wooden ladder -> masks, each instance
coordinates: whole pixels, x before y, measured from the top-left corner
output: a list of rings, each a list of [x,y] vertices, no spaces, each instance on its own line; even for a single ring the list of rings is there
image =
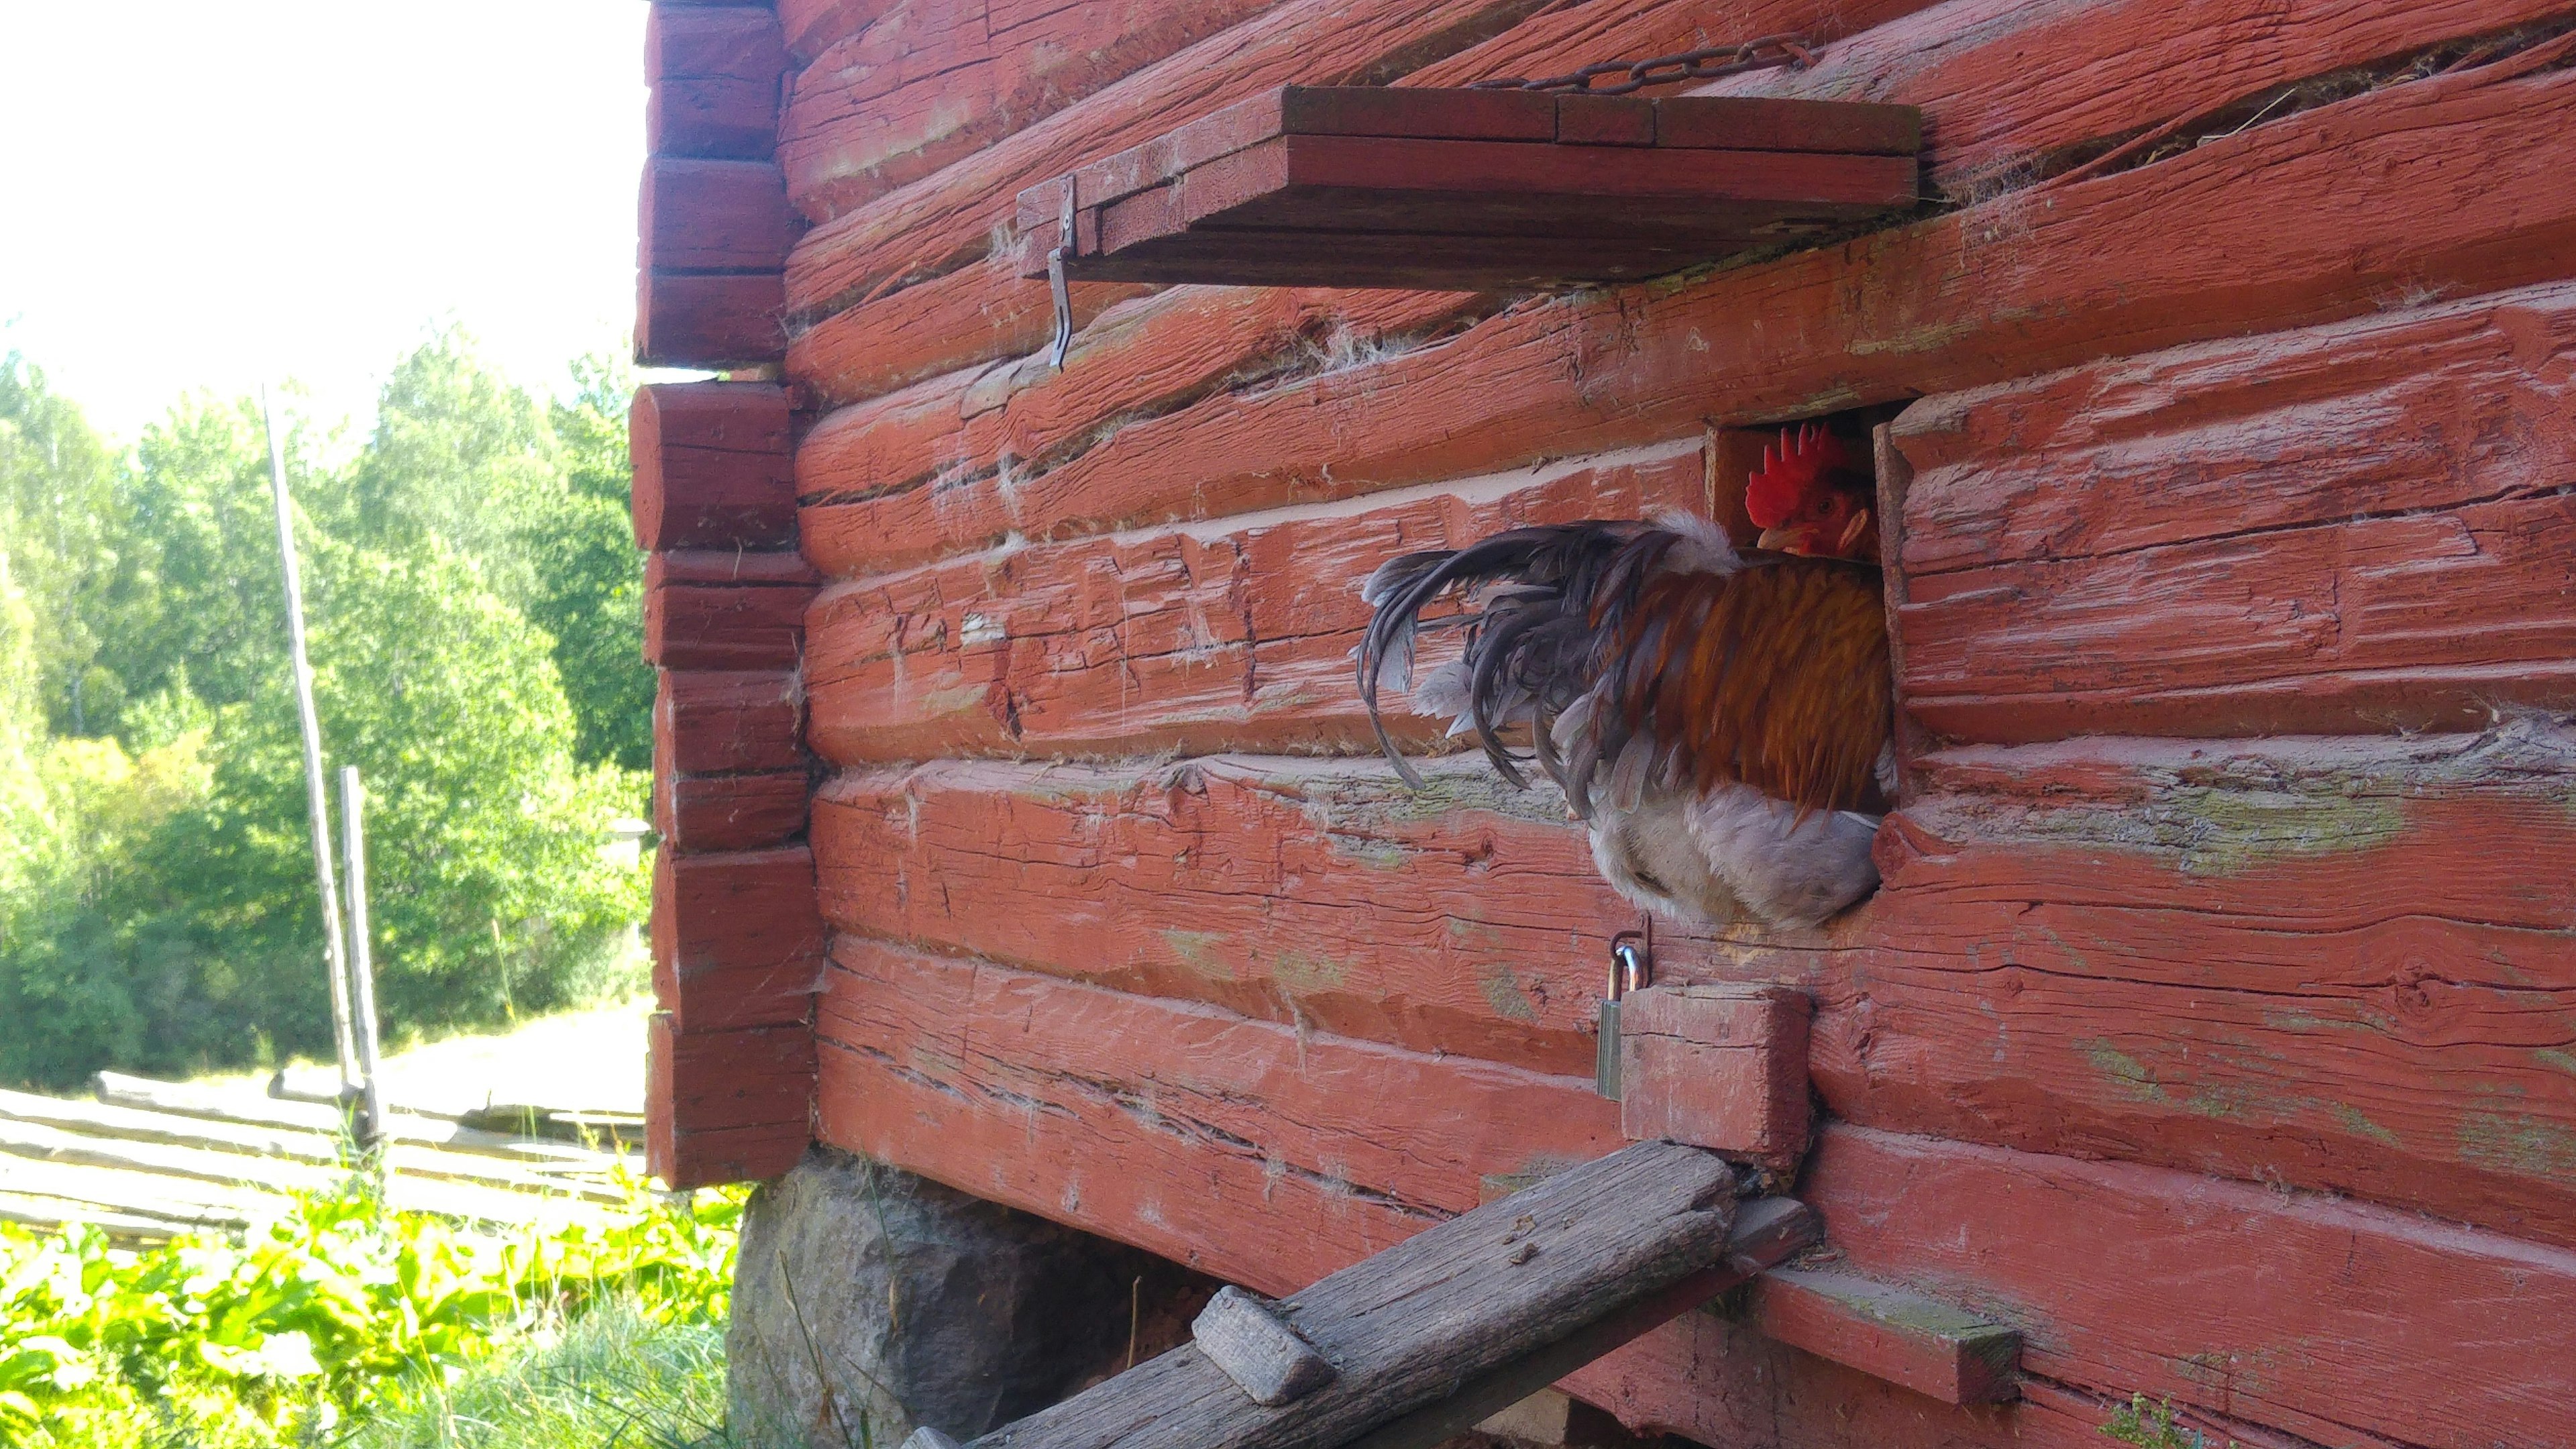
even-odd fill
[[[1790,1197],[1745,1197],[1749,1174],[1707,1150],[1651,1140],[1557,1175],[1420,1234],[1274,1303],[1228,1287],[1199,1315],[1188,1343],[1043,1411],[974,1440],[971,1449],[1413,1449],[1449,1438],[1619,1346],[1811,1245],[1820,1234],[1812,1213]],[[925,1426],[904,1449],[958,1449],[953,1439]]]

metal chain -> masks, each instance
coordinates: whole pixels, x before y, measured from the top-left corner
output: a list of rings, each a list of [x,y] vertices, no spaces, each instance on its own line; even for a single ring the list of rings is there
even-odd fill
[[[1755,70],[1811,64],[1812,54],[1801,38],[1776,34],[1732,45],[1707,47],[1634,61],[1608,61],[1587,65],[1564,75],[1538,79],[1504,78],[1475,82],[1468,88],[1576,92],[1600,95],[1623,95],[1646,87],[1717,78]],[[1625,78],[1605,84],[1595,83],[1608,75]]]

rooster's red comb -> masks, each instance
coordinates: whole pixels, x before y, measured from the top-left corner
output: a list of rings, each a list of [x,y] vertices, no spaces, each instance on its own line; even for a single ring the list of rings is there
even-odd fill
[[[1749,475],[1746,503],[1748,516],[1756,527],[1767,529],[1783,525],[1798,513],[1800,501],[1828,470],[1851,469],[1851,460],[1843,443],[1818,424],[1806,424],[1783,430],[1779,444],[1766,447],[1761,468]]]

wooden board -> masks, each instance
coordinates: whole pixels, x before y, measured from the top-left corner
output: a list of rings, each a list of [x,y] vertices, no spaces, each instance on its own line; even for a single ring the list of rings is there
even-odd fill
[[[2576,284],[2558,283],[2290,333],[2204,344],[1944,398],[1909,411],[1894,433],[1915,469],[1902,517],[1904,693],[1910,715],[1935,735],[2006,743],[2084,733],[2211,735],[2477,728],[2501,705],[2576,707],[2576,498],[2564,490],[2576,460],[2562,377],[2576,353]]]
[[[1241,103],[1018,197],[1021,275],[1045,275],[1071,187],[1077,238],[1066,272],[1093,280],[1473,288],[1519,281],[1601,281],[1639,278],[1837,231],[1913,206],[1920,119],[1907,108],[1689,97],[1642,100],[1625,110],[1639,133],[1602,146],[1570,139],[1555,96],[1532,92],[1291,86]],[[1602,108],[1578,97],[1573,134]]]
[[[779,360],[786,344],[784,291],[780,276],[771,272],[697,273],[641,271],[635,332],[635,360],[643,366],[700,369],[747,367]]]
[[[646,659],[668,670],[752,670],[793,668],[801,656],[805,612],[820,578],[796,553],[757,554],[711,551],[657,553],[648,561],[644,612]]]
[[[1907,1288],[1828,1268],[1808,1269],[1783,1266],[1767,1272],[1750,1285],[1743,1316],[1759,1334],[1952,1405],[2008,1402],[2018,1397],[2019,1331]]]
[[[780,168],[768,160],[731,160],[655,156],[646,163],[640,189],[639,264],[646,272],[728,271],[774,273],[779,270],[799,229],[787,204]]]
[[[1664,437],[1708,420],[1747,422],[2002,380],[2114,354],[2367,314],[2423,288],[2494,289],[2563,276],[2576,256],[2576,208],[2545,158],[2576,107],[2576,84],[2563,71],[2507,78],[2482,68],[2392,87],[2249,127],[2184,154],[2096,179],[2039,188],[1840,250],[1729,271],[1692,286],[1641,297],[1605,294],[1516,309],[1445,342],[1257,390],[1230,392],[1107,432],[1088,450],[1037,475],[969,481],[941,490],[937,512],[907,493],[848,505],[853,532],[872,529],[902,556],[983,548],[1011,532],[1039,537],[1370,492]],[[2174,245],[2131,256],[2110,241],[2153,227]],[[2194,201],[2218,189],[2243,199],[2242,207],[2204,208]],[[1754,313],[1781,320],[1757,330],[1739,324]]]
[[[1618,1040],[1622,1132],[1631,1139],[1681,1142],[1786,1172],[1794,1172],[1810,1145],[1808,1047],[1810,1003],[1802,993],[1778,985],[1661,985],[1629,994],[1621,1003]]]
[[[1703,1294],[1745,1274],[1725,1262],[1737,1213],[1735,1170],[1704,1153],[1655,1142],[1571,1169],[1504,1201],[1470,1212],[1304,1288],[1274,1310],[1327,1364],[1327,1380],[1283,1404],[1259,1404],[1221,1368],[1207,1336],[975,1441],[976,1449],[1267,1449],[1395,1440],[1363,1437],[1456,1396],[1461,1387],[1500,1374],[1642,1304],[1666,1305],[1685,1286]],[[1773,1233],[1762,1252],[1775,1258],[1795,1249],[1798,1237]]]
[[[658,773],[654,800],[655,827],[666,847],[685,854],[754,850],[792,840],[805,830],[811,783],[807,773],[802,769],[764,773],[704,776]]]
[[[654,717],[657,756],[669,773],[693,775],[790,770],[802,766],[800,680],[792,670],[742,671],[660,670]]]

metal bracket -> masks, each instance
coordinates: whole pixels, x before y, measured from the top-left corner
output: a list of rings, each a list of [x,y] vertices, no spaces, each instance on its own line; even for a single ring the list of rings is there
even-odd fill
[[[1074,329],[1066,265],[1075,248],[1077,223],[1076,176],[1069,172],[1064,179],[1057,246],[1049,253],[1048,272],[1053,308],[1054,328],[1050,362],[1053,368],[1061,370],[1068,355]]]

